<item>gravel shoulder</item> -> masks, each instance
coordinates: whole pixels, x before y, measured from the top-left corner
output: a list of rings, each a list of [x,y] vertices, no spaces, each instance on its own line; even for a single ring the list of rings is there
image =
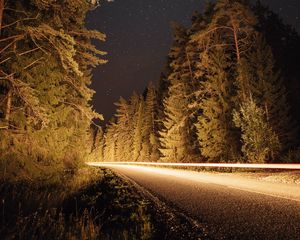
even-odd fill
[[[135,181],[128,177],[122,174],[118,173],[116,174],[125,181],[132,185],[139,195],[151,203],[151,212],[154,229],[153,240],[161,240],[165,239],[184,240],[188,239],[191,240],[209,240],[208,232],[205,226],[196,220],[192,218],[187,215],[173,203],[162,198],[153,193],[139,185]]]

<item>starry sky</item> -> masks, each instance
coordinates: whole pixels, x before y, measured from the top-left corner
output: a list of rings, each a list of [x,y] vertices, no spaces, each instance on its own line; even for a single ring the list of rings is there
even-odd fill
[[[103,114],[106,122],[112,116],[115,110],[114,102],[121,96],[127,98],[135,91],[142,94],[149,81],[156,83],[165,64],[167,55],[172,41],[172,35],[170,24],[173,21],[178,22],[186,26],[190,26],[190,17],[195,10],[202,12],[205,5],[205,0],[110,0],[107,2],[103,2],[101,6],[90,13],[87,19],[88,27],[99,30],[107,35],[107,41],[98,45],[100,49],[108,52],[107,58],[109,63],[100,66],[94,70],[93,82],[92,87],[96,92],[93,100],[93,104],[96,111]],[[300,33],[300,0],[262,0],[263,3],[269,6],[283,18],[285,22],[293,25]]]

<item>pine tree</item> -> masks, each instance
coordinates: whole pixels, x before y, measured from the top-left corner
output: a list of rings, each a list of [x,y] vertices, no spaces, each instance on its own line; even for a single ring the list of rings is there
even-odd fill
[[[92,67],[106,62],[100,58],[105,53],[96,49],[91,43],[91,39],[104,40],[105,35],[96,31],[87,30],[84,26],[84,20],[87,12],[92,6],[89,2],[69,0],[64,2],[54,1],[35,0],[30,2],[22,1],[6,1],[6,7],[3,13],[0,47],[1,51],[0,60],[1,64],[0,71],[0,97],[3,96],[5,104],[0,105],[0,128],[5,130],[0,132],[2,142],[0,159],[8,159],[13,157],[16,161],[11,163],[18,165],[17,161],[23,161],[27,172],[34,174],[42,169],[46,171],[61,172],[64,162],[75,167],[89,154],[89,129],[93,118],[101,118],[101,116],[93,111],[89,103],[92,97],[93,93],[89,86],[91,82],[91,76],[90,71]],[[15,143],[13,149],[10,145],[11,141]],[[10,169],[18,169],[16,166]]]
[[[191,154],[189,138],[189,130],[187,127],[188,123],[187,108],[186,109],[187,103],[186,99],[184,96],[185,89],[183,83],[173,81],[169,89],[169,96],[164,100],[165,115],[166,117],[163,123],[165,128],[160,133],[160,139],[162,147],[160,151],[162,155],[161,159],[165,162],[172,161],[180,162],[181,161],[187,161]]]
[[[198,116],[198,120],[196,125],[201,154],[206,157],[210,161],[233,161],[237,153],[238,143],[238,139],[232,123],[232,112],[234,107],[233,100],[234,93],[233,88],[234,90],[233,82],[228,71],[230,69],[231,65],[229,56],[221,49],[215,49],[205,56],[207,57],[202,59],[202,64],[206,71],[205,78],[201,83],[201,88],[199,93],[202,97],[199,103],[199,107],[203,112]]]
[[[190,121],[188,106],[188,97],[190,90],[189,85],[191,81],[191,66],[187,56],[186,47],[188,37],[185,29],[178,25],[174,25],[174,42],[169,54],[170,64],[170,72],[168,76],[169,87],[167,95],[164,100],[163,104],[164,108],[164,113],[163,128],[160,132],[160,140],[161,144],[160,153],[161,151],[163,161],[188,161],[188,158],[192,158],[193,153],[191,147],[191,132],[189,131]]]
[[[242,103],[240,108],[240,112],[234,112],[234,122],[236,126],[241,128],[242,134],[242,151],[247,162],[257,163],[266,162],[269,160],[271,155],[279,149],[280,145],[278,137],[268,122],[266,114],[262,108],[258,107],[251,97],[247,101]]]
[[[289,113],[290,109],[286,99],[286,91],[281,79],[279,72],[275,70],[275,63],[271,48],[267,45],[262,36],[257,36],[255,40],[255,46],[247,55],[240,65],[239,70],[239,78],[243,78],[248,90],[248,94],[252,96],[258,107],[264,109],[267,119],[273,130],[278,136],[282,151],[286,151],[288,149],[295,146],[297,134],[297,128]],[[273,156],[275,159],[276,155]]]
[[[115,154],[118,161],[127,161],[130,159],[132,150],[132,140],[133,128],[131,128],[132,121],[131,116],[132,118],[130,107],[130,103],[128,103],[125,99],[121,97],[117,103],[114,104],[117,106],[116,115],[115,113],[116,119],[116,126],[115,130],[116,130],[114,138],[116,138],[116,154]]]
[[[138,106],[137,111],[134,116],[133,121],[134,121],[133,124],[134,129],[133,130],[133,136],[132,151],[133,149],[132,155],[133,161],[138,161],[145,160],[141,158],[141,154],[143,142],[143,127],[142,127],[144,115],[144,103],[142,99],[140,98]]]
[[[149,160],[153,161],[157,161],[159,158],[159,140],[157,134],[158,129],[157,118],[157,113],[158,115],[157,109],[158,107],[156,90],[152,82],[150,82],[147,88],[147,92],[145,102],[145,108],[143,132],[144,132],[143,149],[142,154],[147,158],[148,155]]]
[[[211,20],[207,26],[206,30],[201,31],[193,36],[193,40],[203,44],[205,50],[210,50],[211,48],[222,47],[227,53],[231,55],[231,59],[235,61],[236,65],[232,65],[232,72],[236,69],[241,60],[247,52],[252,47],[252,39],[256,32],[255,27],[257,24],[257,20],[250,8],[248,1],[244,0],[220,0],[216,2]],[[247,90],[242,78],[240,85],[243,98],[246,98],[246,92]]]
[[[109,122],[109,123],[110,124],[106,125],[106,129],[104,137],[104,141],[103,158],[104,161],[116,161],[118,160],[116,156],[116,147],[117,141],[116,136],[117,134],[116,129],[116,125],[115,120],[113,117]]]

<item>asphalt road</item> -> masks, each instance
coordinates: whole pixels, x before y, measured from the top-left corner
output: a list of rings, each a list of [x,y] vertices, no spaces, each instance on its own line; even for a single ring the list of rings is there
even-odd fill
[[[227,174],[199,173],[181,170],[175,170],[130,166],[113,166],[112,169],[116,172],[129,178],[159,198],[166,202],[171,203],[187,215],[204,225],[210,238],[219,240],[223,239],[254,240],[254,239],[271,240],[300,240],[300,185],[294,185],[264,182],[239,176]]]

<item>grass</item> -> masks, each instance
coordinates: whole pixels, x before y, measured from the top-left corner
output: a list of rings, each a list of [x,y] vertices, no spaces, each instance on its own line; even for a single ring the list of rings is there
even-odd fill
[[[70,179],[66,179],[64,184],[49,185],[35,182],[27,182],[1,183],[0,188],[1,204],[1,218],[0,233],[1,239],[107,239],[111,240],[124,239],[151,239],[153,231],[152,221],[150,212],[149,203],[136,194],[131,186],[109,171],[89,168],[83,170],[78,174]]]

